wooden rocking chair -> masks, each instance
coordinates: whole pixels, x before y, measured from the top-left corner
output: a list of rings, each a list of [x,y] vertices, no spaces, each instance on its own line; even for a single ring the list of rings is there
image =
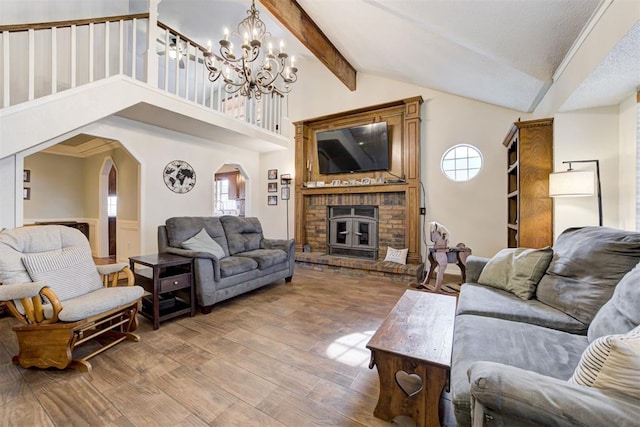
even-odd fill
[[[137,314],[144,289],[133,285],[134,277],[126,264],[117,264],[98,266],[94,264],[87,239],[79,230],[63,226],[33,226],[0,231],[0,301],[6,302],[8,309],[21,323],[14,327],[18,340],[19,354],[13,357],[13,362],[25,368],[32,367],[44,368],[53,367],[61,369],[70,367],[85,371],[92,370],[88,359],[125,340],[138,341],[139,337],[131,332],[137,328]],[[127,286],[117,286],[121,274],[127,277]]]

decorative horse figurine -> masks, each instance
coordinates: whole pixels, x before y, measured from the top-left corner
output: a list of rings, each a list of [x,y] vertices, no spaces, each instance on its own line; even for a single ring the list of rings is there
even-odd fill
[[[434,221],[429,223],[430,238],[434,245],[433,247],[428,249],[428,257],[430,264],[430,268],[428,273],[423,282],[417,287],[440,293],[445,271],[449,263],[457,264],[461,271],[462,279],[463,284],[466,280],[466,259],[471,253],[471,249],[466,247],[463,243],[459,243],[453,248],[448,247],[450,233],[445,226]],[[438,272],[436,277],[435,288],[427,285],[437,267]]]

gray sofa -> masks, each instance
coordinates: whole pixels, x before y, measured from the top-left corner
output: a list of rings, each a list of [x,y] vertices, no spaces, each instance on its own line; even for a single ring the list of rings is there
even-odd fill
[[[475,426],[640,426],[640,399],[601,388],[592,388],[567,382],[572,375],[584,351],[592,341],[601,336],[628,332],[640,323],[640,267],[635,268],[640,260],[640,233],[630,232],[603,227],[569,228],[558,237],[550,264],[539,283],[532,299],[524,300],[506,291],[478,284],[478,278],[489,259],[470,257],[467,262],[467,283],[462,286],[456,315],[450,384],[455,416],[459,427]]]
[[[214,304],[279,280],[284,279],[287,283],[292,280],[295,259],[294,240],[277,240],[264,238],[261,224],[257,218],[229,216],[219,217],[175,217],[167,219],[164,225],[158,226],[158,252],[163,253],[170,253],[194,258],[196,296],[203,313],[209,313]],[[207,252],[198,252],[182,248],[182,243],[198,234],[203,229],[224,250],[224,256],[217,256]]]

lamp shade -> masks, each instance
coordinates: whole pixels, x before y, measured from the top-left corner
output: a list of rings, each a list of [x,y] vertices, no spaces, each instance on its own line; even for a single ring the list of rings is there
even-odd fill
[[[594,175],[593,171],[581,170],[570,170],[570,171],[551,173],[549,176],[549,197],[569,197],[594,196]]]

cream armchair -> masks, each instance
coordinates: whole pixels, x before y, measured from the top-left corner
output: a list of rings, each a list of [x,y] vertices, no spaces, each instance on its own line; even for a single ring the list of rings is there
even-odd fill
[[[132,333],[137,327],[136,316],[144,289],[133,285],[133,274],[125,264],[98,266],[94,264],[88,242],[81,232],[73,228],[52,225],[8,229],[0,232],[0,301],[6,302],[9,310],[20,323],[13,328],[17,335],[19,350],[13,361],[25,368],[34,366],[40,368],[55,367],[61,369],[71,367],[85,371],[92,370],[88,359],[125,340],[138,341],[138,336]],[[128,286],[118,286],[118,280],[126,277]],[[106,338],[100,346],[94,339],[99,337]],[[86,351],[75,351],[82,347],[87,347]]]

